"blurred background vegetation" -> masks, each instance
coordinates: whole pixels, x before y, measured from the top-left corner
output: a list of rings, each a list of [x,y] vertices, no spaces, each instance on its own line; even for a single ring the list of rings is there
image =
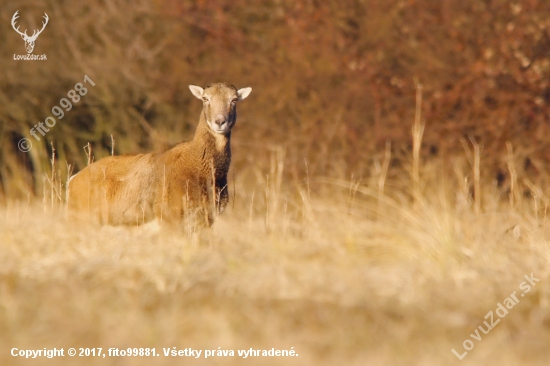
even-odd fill
[[[161,0],[123,0],[79,1],[37,0],[2,2],[0,12],[0,200],[41,196],[44,182],[41,177],[50,170],[51,142],[55,146],[62,178],[66,173],[65,161],[79,170],[87,164],[83,146],[91,142],[95,160],[110,154],[113,134],[116,154],[161,149],[192,137],[202,105],[189,93],[187,85],[227,81],[239,87],[251,86],[254,92],[239,108],[239,119],[233,138],[233,166],[237,174],[269,169],[272,153],[283,147],[287,174],[319,176],[343,178],[368,176],[374,161],[382,159],[387,141],[392,143],[392,166],[405,168],[412,148],[411,128],[415,112],[415,79],[423,85],[422,117],[426,122],[421,159],[438,158],[445,162],[465,153],[463,144],[472,138],[483,146],[481,180],[498,184],[506,192],[510,184],[506,143],[510,141],[519,173],[542,186],[548,186],[547,168],[550,157],[550,59],[550,2],[541,0],[440,0],[270,0],[255,2],[241,0],[193,1]],[[97,83],[39,143],[29,135],[29,129],[52,114],[51,108],[87,75]],[[44,11],[50,18],[48,26],[37,39],[34,54],[47,54],[47,61],[14,61],[13,54],[25,54],[24,43],[9,23],[18,9],[20,29],[39,29]],[[30,153],[20,152],[16,145],[23,136],[34,142]]]

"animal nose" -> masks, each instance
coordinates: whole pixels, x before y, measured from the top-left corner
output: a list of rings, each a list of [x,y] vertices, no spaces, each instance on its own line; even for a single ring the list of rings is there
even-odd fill
[[[215,116],[214,121],[216,125],[221,126],[226,122],[226,119],[224,115],[219,114]]]

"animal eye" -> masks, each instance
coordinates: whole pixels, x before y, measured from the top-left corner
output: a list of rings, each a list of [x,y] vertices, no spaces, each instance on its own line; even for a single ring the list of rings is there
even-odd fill
[[[201,99],[205,102],[209,102],[208,98],[204,97]]]
[[[239,100],[237,98],[233,98],[235,99],[231,100],[231,103],[234,104]]]

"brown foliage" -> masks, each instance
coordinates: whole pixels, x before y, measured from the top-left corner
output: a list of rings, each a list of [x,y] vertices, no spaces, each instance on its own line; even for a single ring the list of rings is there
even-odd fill
[[[382,154],[387,141],[391,141],[397,159],[411,149],[411,128],[415,110],[414,78],[423,84],[424,158],[436,155],[447,159],[463,151],[461,140],[470,136],[483,146],[484,179],[508,180],[505,159],[507,141],[512,144],[521,169],[536,179],[544,179],[543,170],[550,158],[549,88],[550,2],[539,0],[522,1],[516,4],[503,0],[314,1],[308,0],[249,2],[244,0],[198,1],[109,1],[95,8],[91,3],[42,0],[17,8],[12,4],[3,5],[1,20],[6,30],[0,35],[3,45],[0,80],[0,195],[15,196],[40,192],[41,176],[48,168],[48,143],[37,143],[29,155],[17,151],[17,140],[28,135],[29,128],[51,114],[51,109],[87,73],[98,85],[48,133],[45,140],[55,142],[60,159],[84,167],[86,158],[81,149],[90,140],[97,159],[110,153],[110,134],[116,138],[116,153],[154,150],[190,137],[198,120],[199,107],[190,103],[192,99],[186,85],[226,80],[240,87],[250,84],[255,91],[235,131],[234,165],[238,171],[252,166],[267,170],[271,148],[285,145],[290,172],[301,173],[305,168],[304,159],[309,160],[309,174],[342,177],[367,175],[373,157]],[[22,14],[18,24],[37,25],[43,10],[50,15],[50,23],[37,41],[34,54],[47,53],[48,61],[14,61],[10,55],[24,53],[22,41],[8,26],[15,9]]]

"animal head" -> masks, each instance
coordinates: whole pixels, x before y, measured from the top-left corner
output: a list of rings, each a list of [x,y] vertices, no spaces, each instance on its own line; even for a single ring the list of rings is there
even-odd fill
[[[42,32],[47,24],[49,19],[46,13],[44,14],[45,21],[40,31],[34,30],[32,36],[27,36],[27,29],[23,32],[19,31],[19,25],[16,29],[16,20],[19,16],[17,10],[12,18],[11,24],[13,28],[17,33],[21,35],[25,43],[25,47],[28,53],[32,53],[35,45],[35,42],[40,33]]]
[[[226,83],[213,83],[204,88],[194,85],[189,85],[190,90],[194,96],[203,101],[203,113],[207,124],[209,128],[213,133],[226,135],[230,132],[236,121],[236,106],[237,102],[246,98],[251,93],[252,88],[248,87],[237,90],[234,86]]]

